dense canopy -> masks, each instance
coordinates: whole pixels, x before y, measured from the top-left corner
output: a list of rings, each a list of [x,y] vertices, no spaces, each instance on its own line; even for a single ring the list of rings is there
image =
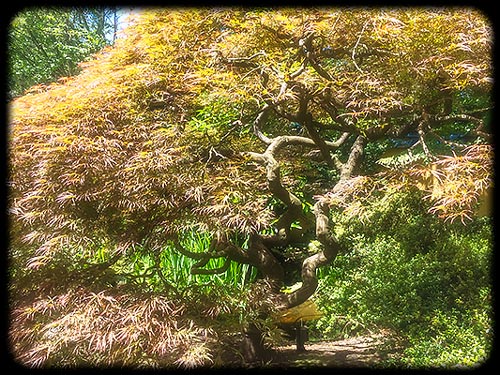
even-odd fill
[[[151,248],[159,247],[189,227],[211,232],[219,242],[212,256],[222,256],[264,267],[246,251],[225,242],[235,233],[249,234],[266,249],[311,239],[311,227],[324,248],[320,265],[339,250],[328,224],[328,208],[321,194],[334,194],[351,178],[364,173],[363,156],[369,144],[411,133],[418,134],[418,145],[427,161],[435,157],[427,143],[439,141],[442,149],[458,149],[449,137],[450,127],[462,125],[465,133],[481,143],[489,141],[487,117],[491,84],[491,31],[486,19],[474,10],[446,10],[284,9],[279,11],[226,9],[147,11],[138,18],[126,37],[81,66],[84,72],[39,92],[35,89],[12,103],[10,132],[11,200],[14,240],[34,245],[33,267],[48,260],[54,252],[71,245],[90,247],[97,241],[110,241],[121,249],[146,240]],[[270,203],[279,200],[281,213]]]
[[[203,268],[212,257],[253,265],[277,294],[284,283],[286,271],[280,262],[286,249],[294,245],[301,253],[301,287],[290,293],[280,293],[278,306],[289,307],[302,303],[317,290],[316,269],[331,262],[346,246],[338,241],[333,212],[359,214],[365,201],[381,195],[387,186],[411,185],[428,191],[432,212],[450,220],[470,218],[481,193],[491,185],[490,127],[492,72],[492,31],[487,19],[475,9],[361,9],[229,9],[146,9],[132,21],[123,38],[81,65],[82,73],[46,87],[36,87],[11,103],[9,137],[11,247],[28,255],[29,267],[36,269],[50,263],[62,252],[82,251],[95,254],[104,244],[121,256],[138,243],[153,252],[170,243],[180,252],[198,260],[193,273],[218,273],[228,268]],[[210,246],[202,253],[184,247],[185,232],[193,230],[210,235]],[[403,151],[396,156],[383,153],[396,147]],[[434,184],[421,182],[434,174]]]

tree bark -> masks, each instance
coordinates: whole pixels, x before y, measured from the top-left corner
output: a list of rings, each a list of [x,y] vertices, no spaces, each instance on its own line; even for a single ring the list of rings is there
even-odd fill
[[[316,220],[316,237],[323,247],[321,251],[307,258],[303,261],[301,274],[302,282],[302,286],[290,294],[285,297],[285,307],[290,308],[296,306],[304,302],[316,291],[318,284],[316,273],[317,268],[324,266],[332,262],[342,248],[342,247],[333,235],[329,221],[329,208],[327,204],[320,199],[314,206],[314,213]],[[341,177],[338,183],[334,186],[334,191],[339,188],[344,180],[351,178],[355,170],[361,161],[363,154],[366,140],[363,136],[359,135],[356,139],[351,149],[347,162],[341,165]]]
[[[364,152],[364,147],[366,143],[366,139],[363,135],[358,135],[352,147],[351,148],[349,156],[347,161],[341,169],[340,181],[348,179],[354,175],[356,169],[359,165],[363,156]]]
[[[316,237],[323,247],[323,250],[307,258],[303,261],[301,274],[302,282],[302,286],[297,290],[286,296],[285,302],[287,308],[293,307],[305,302],[316,290],[318,285],[318,281],[316,275],[316,269],[330,263],[334,260],[341,248],[340,244],[336,240],[331,233],[328,215],[328,207],[324,202],[320,201],[314,205],[314,212],[316,219]]]
[[[351,148],[347,162],[342,163],[337,157],[332,158],[330,151],[340,147],[349,137],[350,133],[344,132],[336,142],[324,141],[314,127],[315,122],[307,111],[308,100],[303,99],[296,117],[306,128],[311,138],[299,136],[279,136],[271,139],[263,135],[259,128],[266,121],[270,106],[268,105],[260,112],[253,124],[253,130],[257,137],[267,145],[265,152],[259,153],[249,152],[245,154],[266,167],[266,176],[270,192],[288,207],[276,223],[277,233],[271,236],[254,235],[247,253],[242,253],[240,249],[231,244],[228,248],[228,254],[234,260],[254,265],[271,281],[275,288],[283,282],[284,272],[281,265],[269,250],[275,246],[286,246],[292,242],[291,227],[292,223],[302,217],[302,203],[299,198],[285,188],[281,181],[280,166],[276,158],[281,148],[290,145],[301,145],[318,148],[324,159],[330,167],[337,167],[340,172],[340,179],[333,190],[340,188],[341,182],[352,177],[362,160],[366,139],[363,135],[358,134]],[[332,262],[341,250],[341,246],[332,234],[329,219],[329,208],[326,203],[320,200],[314,205],[315,226],[315,234],[322,247],[321,251],[305,259],[302,264],[301,275],[302,283],[301,287],[290,294],[284,295],[278,303],[280,308],[291,308],[304,302],[316,291],[318,284],[316,273],[317,269]]]
[[[265,347],[264,342],[263,333],[255,324],[251,324],[244,332],[242,341],[241,346],[241,353],[246,363],[251,363],[259,361],[265,361],[270,359],[270,353],[269,349]]]

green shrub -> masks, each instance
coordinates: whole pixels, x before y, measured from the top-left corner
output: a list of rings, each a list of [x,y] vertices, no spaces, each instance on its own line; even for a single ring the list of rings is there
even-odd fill
[[[405,342],[405,347],[397,361],[398,365],[414,367],[436,367],[471,366],[487,359],[491,348],[491,282],[490,277],[492,240],[490,218],[477,218],[467,226],[460,224],[447,224],[428,214],[425,208],[412,192],[398,192],[372,203],[367,209],[370,222],[366,225],[354,219],[338,218],[339,232],[346,244],[350,244],[348,252],[339,255],[332,265],[321,270],[317,302],[325,316],[313,325],[313,333],[335,339],[380,329],[388,329]]]

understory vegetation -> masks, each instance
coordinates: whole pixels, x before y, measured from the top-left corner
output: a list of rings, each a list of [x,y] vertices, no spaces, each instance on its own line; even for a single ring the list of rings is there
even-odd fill
[[[210,366],[235,366],[242,363],[239,333],[251,324],[256,324],[267,333],[266,340],[270,346],[280,334],[272,319],[262,319],[261,312],[274,310],[260,283],[249,284],[255,277],[255,270],[246,265],[232,264],[225,273],[215,278],[208,275],[192,275],[190,271],[194,261],[168,248],[162,250],[155,261],[140,249],[133,249],[129,255],[108,267],[111,249],[103,247],[95,259],[89,260],[82,251],[75,251],[72,258],[60,259],[37,273],[22,273],[23,267],[10,266],[19,272],[11,276],[18,282],[11,284],[12,314],[10,337],[12,354],[21,362],[29,366],[60,367],[102,366],[139,367],[175,367],[188,368]],[[206,237],[191,233],[188,240],[193,248],[204,248]],[[23,264],[21,256],[17,256],[14,262]]]
[[[30,365],[58,366],[133,366],[158,367],[239,366],[242,360],[240,331],[254,323],[266,332],[265,341],[270,347],[288,342],[273,318],[261,319],[261,311],[273,311],[273,303],[255,281],[258,271],[253,267],[232,262],[227,272],[216,276],[191,274],[190,270],[195,261],[166,247],[155,260],[138,248],[119,260],[103,274],[91,265],[83,263],[84,255],[80,250],[73,259],[64,259],[42,273],[26,275],[28,285],[37,285],[36,290],[23,289],[23,278],[19,273],[12,288],[13,295],[22,294],[14,306],[12,342],[23,343],[13,347],[15,353],[25,353],[18,359]],[[489,359],[493,337],[491,292],[492,218],[477,217],[465,227],[462,223],[446,223],[427,212],[418,191],[388,192],[386,197],[366,208],[367,221],[362,222],[356,217],[344,217],[336,230],[342,233],[341,240],[353,244],[352,249],[319,271],[319,287],[314,299],[324,317],[308,324],[311,340],[335,340],[384,332],[388,347],[397,347],[397,354],[380,365],[390,367],[444,368],[478,365]],[[208,236],[190,232],[185,239],[192,251],[201,251],[209,246]],[[103,248],[95,262],[100,265],[110,259],[110,249]],[[221,267],[223,261],[213,259],[210,267]]]
[[[489,217],[476,218],[466,226],[460,223],[451,224],[445,223],[427,213],[418,192],[394,192],[370,206],[368,222],[360,222],[356,217],[346,220],[342,239],[354,245],[350,251],[337,257],[331,266],[323,268],[320,272],[320,284],[316,301],[325,316],[311,326],[315,337],[339,339],[358,335],[384,331],[392,344],[399,347],[400,353],[385,364],[414,368],[428,367],[433,368],[479,365],[490,358],[493,336],[491,275],[492,247],[492,223]]]

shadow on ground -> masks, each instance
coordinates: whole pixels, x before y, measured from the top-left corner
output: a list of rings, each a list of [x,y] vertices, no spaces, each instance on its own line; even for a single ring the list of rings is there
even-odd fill
[[[362,336],[338,341],[326,341],[311,343],[306,343],[306,352],[301,353],[297,353],[295,345],[282,346],[277,348],[275,357],[269,367],[373,367],[378,365],[390,355],[387,351],[382,349],[384,343],[382,335],[377,336],[369,337]]]

